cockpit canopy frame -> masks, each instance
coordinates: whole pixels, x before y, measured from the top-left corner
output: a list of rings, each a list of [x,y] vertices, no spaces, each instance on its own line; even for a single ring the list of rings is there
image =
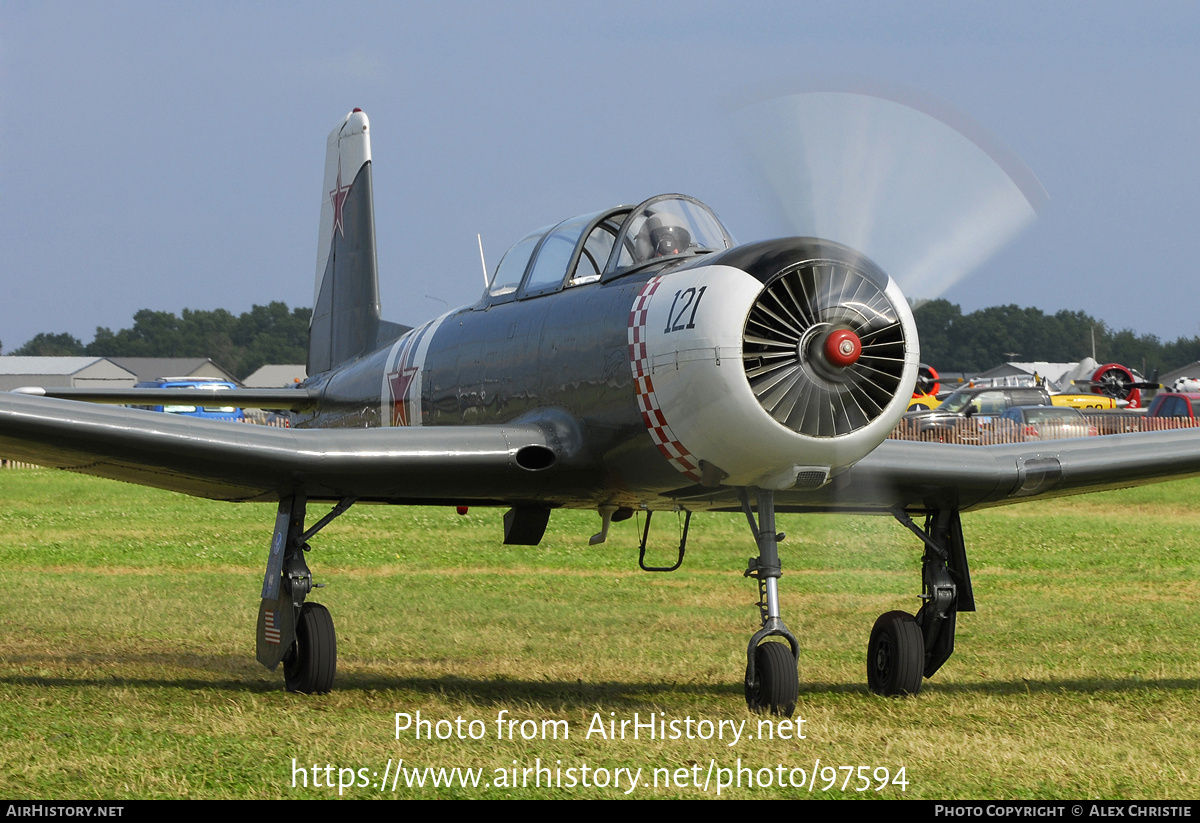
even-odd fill
[[[631,209],[622,224],[602,279],[606,282],[643,267],[676,259],[723,251],[735,245],[732,237],[709,207],[697,199],[681,194],[663,194],[651,198]]]
[[[666,194],[653,197],[636,206],[621,206],[568,219],[554,225],[542,227],[524,236],[508,250],[497,266],[484,296],[484,303],[490,305],[537,296],[598,281],[606,282],[647,266],[732,248],[733,240],[712,211],[697,199],[678,194]]]

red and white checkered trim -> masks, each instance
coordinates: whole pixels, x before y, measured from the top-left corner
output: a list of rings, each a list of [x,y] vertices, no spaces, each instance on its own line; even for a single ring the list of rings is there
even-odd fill
[[[695,482],[700,482],[701,478],[698,459],[693,456],[673,434],[662,411],[652,385],[646,341],[646,322],[650,300],[661,282],[661,277],[653,277],[646,284],[637,297],[630,314],[628,326],[629,356],[639,408],[650,436],[662,454],[676,469]]]

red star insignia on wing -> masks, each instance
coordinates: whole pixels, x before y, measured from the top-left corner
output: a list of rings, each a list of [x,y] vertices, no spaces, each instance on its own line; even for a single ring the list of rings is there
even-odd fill
[[[344,226],[343,219],[344,203],[351,189],[350,185],[342,187],[341,168],[340,156],[339,158],[336,185],[335,189],[328,194],[330,198],[334,209],[334,228],[344,239]]]
[[[392,419],[392,426],[409,426],[409,420],[407,398],[408,390],[418,370],[412,367],[401,369],[388,375],[394,405]]]

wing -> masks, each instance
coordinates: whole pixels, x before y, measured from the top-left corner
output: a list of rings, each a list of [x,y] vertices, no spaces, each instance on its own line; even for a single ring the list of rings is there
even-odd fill
[[[1200,428],[1091,437],[1046,442],[982,446],[886,440],[867,457],[819,491],[802,496],[784,492],[780,498],[780,509],[788,510],[884,512],[900,508],[911,510],[972,509],[1017,503],[1034,498],[1061,496],[1139,485],[1200,474]]]
[[[310,499],[354,497],[366,501],[484,504],[536,499],[546,495],[558,472],[545,472],[569,451],[561,433],[550,423],[454,427],[364,429],[289,429],[191,418],[147,411],[4,393],[0,398],[0,456],[221,500],[275,500],[303,488]]]
[[[0,453],[11,458],[200,496],[228,500],[275,500],[303,487],[311,499],[353,497],[366,501],[444,504],[505,504],[520,501],[571,504],[563,471],[579,451],[578,435],[560,421],[551,419],[497,426],[359,429],[287,429],[232,423],[9,393],[0,396]],[[1200,428],[1033,443],[979,446],[889,440],[821,490],[779,492],[780,511],[864,511],[970,509],[1142,484],[1200,474]],[[735,490],[694,488],[665,496],[689,499],[698,508],[737,508]]]

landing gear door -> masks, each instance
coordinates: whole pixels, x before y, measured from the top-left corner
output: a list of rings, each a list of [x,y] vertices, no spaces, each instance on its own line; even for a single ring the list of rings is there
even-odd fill
[[[289,597],[276,600],[262,599],[258,616],[256,636],[256,659],[270,670],[274,670],[291,648],[295,640],[295,611]]]
[[[277,514],[261,596],[265,600],[279,600],[282,580],[282,570],[291,517],[291,498],[286,498],[280,502]]]
[[[258,616],[256,635],[256,659],[269,669],[274,670],[295,641],[295,612],[290,596],[281,596],[284,555],[291,523],[292,498],[285,498],[279,505],[261,594],[262,600]]]

